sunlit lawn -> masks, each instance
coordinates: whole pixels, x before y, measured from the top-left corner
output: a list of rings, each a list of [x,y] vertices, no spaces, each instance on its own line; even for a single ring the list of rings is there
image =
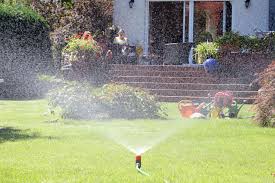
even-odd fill
[[[73,121],[58,119],[58,116],[52,116],[47,113],[47,102],[42,100],[35,101],[0,101],[0,182],[34,183],[38,182],[61,183],[82,182],[101,183],[105,182],[114,183],[143,183],[150,182],[155,183],[167,181],[173,183],[231,183],[274,183],[275,179],[270,174],[275,171],[275,129],[260,128],[250,123],[252,119],[224,120],[182,120],[179,115],[175,104],[168,104],[168,112],[169,116],[167,120],[142,120],[128,121],[124,120],[104,121]],[[143,169],[150,174],[148,178],[137,173],[134,167],[134,154],[124,147],[129,146],[140,146],[154,146],[143,155]],[[245,117],[251,115],[250,107],[246,106],[241,115]]]

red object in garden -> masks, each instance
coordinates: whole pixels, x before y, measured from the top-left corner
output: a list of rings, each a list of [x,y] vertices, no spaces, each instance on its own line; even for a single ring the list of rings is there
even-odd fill
[[[136,162],[135,163],[136,167],[140,169],[141,167],[141,155],[136,155]]]
[[[189,101],[183,100],[178,103],[178,108],[182,117],[185,118],[190,118],[192,114],[198,112],[197,110],[197,106],[192,103],[192,101]]]
[[[214,99],[214,105],[221,108],[228,107],[230,107],[231,106],[233,102],[233,98],[234,98],[232,93],[230,92],[219,92],[215,94]]]
[[[82,39],[87,40],[93,40],[93,38],[90,32],[89,31],[85,31],[83,35],[82,34]]]

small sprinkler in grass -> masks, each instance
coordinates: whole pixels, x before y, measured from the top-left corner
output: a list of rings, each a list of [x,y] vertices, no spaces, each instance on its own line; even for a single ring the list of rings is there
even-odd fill
[[[142,170],[141,169],[141,155],[136,155],[135,160],[135,167],[138,172],[143,175],[148,176],[150,175]]]
[[[136,155],[136,161],[135,162],[136,168],[141,169],[141,155]]]

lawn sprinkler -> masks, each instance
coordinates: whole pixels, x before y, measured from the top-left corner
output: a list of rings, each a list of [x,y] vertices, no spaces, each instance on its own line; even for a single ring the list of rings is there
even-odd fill
[[[135,160],[135,167],[138,172],[143,175],[148,176],[149,176],[149,174],[145,172],[141,169],[141,155],[136,155]]]
[[[136,155],[136,167],[140,169],[141,167],[141,155]]]

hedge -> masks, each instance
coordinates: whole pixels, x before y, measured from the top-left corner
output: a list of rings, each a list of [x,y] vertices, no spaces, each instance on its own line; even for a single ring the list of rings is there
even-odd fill
[[[49,35],[49,27],[45,19],[29,8],[21,5],[17,5],[13,6],[5,4],[0,4],[0,78],[5,78],[5,87],[1,87],[0,92],[1,97],[16,98],[35,97],[41,95],[42,87],[36,78],[39,73],[48,73],[53,71],[52,55],[51,50],[51,43]]]

